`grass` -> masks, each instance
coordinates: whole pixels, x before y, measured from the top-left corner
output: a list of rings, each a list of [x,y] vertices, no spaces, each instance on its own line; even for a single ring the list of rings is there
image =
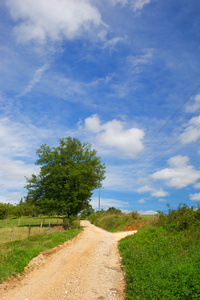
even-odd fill
[[[40,228],[41,220],[43,223],[42,232],[50,233],[53,229],[55,226],[60,225],[63,223],[63,219],[58,217],[57,218],[53,217],[38,217],[36,218],[25,217],[18,219],[14,219],[0,220],[0,244],[3,243],[8,242],[11,240],[11,236],[13,229],[15,225],[15,229],[13,237],[13,241],[20,240],[21,240],[28,237],[29,225],[31,225],[31,236],[40,232]],[[50,221],[50,231],[48,227]]]
[[[51,249],[59,244],[64,242],[76,236],[80,233],[81,229],[71,229],[73,230],[58,232],[52,232],[48,234],[46,233],[38,235],[35,235],[20,241],[16,241],[5,243],[0,246],[0,282],[1,282],[12,276],[16,275],[23,272],[25,267],[27,266],[31,259],[37,256],[42,251],[47,249]]]
[[[153,220],[157,217],[150,215],[146,216],[142,216],[134,212],[133,212],[129,214],[124,214],[116,210],[116,212],[114,211],[102,211],[91,214],[88,218],[88,219],[91,223],[95,225],[111,232],[125,231],[130,230],[137,230],[142,226],[150,222],[150,220]]]
[[[24,217],[19,219],[14,219],[0,220],[0,282],[1,282],[12,276],[14,276],[24,271],[24,269],[28,264],[32,258],[36,257],[42,251],[47,249],[51,249],[59,244],[64,242],[76,236],[81,230],[76,223],[76,229],[69,230],[67,231],[62,229],[62,231],[58,230],[57,225],[63,224],[63,219],[60,217],[38,217],[32,218],[28,217]],[[13,229],[15,225],[14,237],[12,242],[10,242]],[[31,232],[30,237],[28,237],[29,225],[31,225]],[[42,227],[42,231],[40,234],[40,226],[41,222],[43,223]]]
[[[49,223],[49,221],[51,225],[57,225],[57,220],[59,225],[60,224],[63,222],[63,218],[61,217],[46,217],[42,216],[44,217],[24,217],[17,219],[8,219],[0,220],[0,228],[4,228],[16,226],[26,226],[31,225],[36,226],[40,226],[41,221],[43,221],[43,226],[48,226]]]
[[[148,225],[140,229],[137,234],[127,237],[119,242],[119,248],[122,259],[122,263],[126,272],[126,299],[138,299],[143,300],[150,299],[174,300],[181,299],[185,300],[196,299],[200,299],[200,244],[199,218],[200,214],[200,209],[196,210],[184,206],[178,208],[177,211],[171,210],[168,215],[160,215],[157,223]]]

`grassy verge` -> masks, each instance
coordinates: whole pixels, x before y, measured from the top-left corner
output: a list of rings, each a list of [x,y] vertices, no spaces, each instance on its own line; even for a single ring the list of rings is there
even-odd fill
[[[170,211],[167,216],[161,215],[158,223],[153,225],[148,225],[144,227],[135,235],[127,237],[119,242],[119,248],[126,274],[126,278],[127,286],[126,291],[127,299],[153,299],[172,300],[183,299],[187,300],[192,299],[200,299],[200,251],[200,240],[199,221],[200,209],[194,210],[190,208],[184,207],[184,209],[180,208],[176,211]]]
[[[111,232],[124,231],[133,230],[137,230],[141,227],[149,223],[151,219],[152,220],[156,218],[156,216],[142,216],[136,213],[137,212],[132,212],[129,214],[124,214],[119,210],[112,208],[111,209],[94,213],[89,216],[88,219],[91,223],[95,225]]]
[[[35,235],[22,241],[17,241],[5,243],[0,246],[0,282],[1,282],[12,276],[14,276],[24,271],[24,269],[28,264],[32,258],[36,257],[42,251],[47,249],[51,249],[59,244],[64,242],[76,236],[80,233],[81,229],[73,229],[73,230],[58,232],[52,232],[48,234]]]

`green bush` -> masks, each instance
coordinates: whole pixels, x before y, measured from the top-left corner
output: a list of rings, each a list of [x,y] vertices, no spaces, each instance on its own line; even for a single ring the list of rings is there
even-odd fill
[[[63,218],[63,226],[65,230],[69,230],[73,229],[77,228],[76,229],[80,228],[80,221],[76,218],[78,217],[71,216],[69,217]]]
[[[158,217],[159,219],[157,224],[168,230],[173,231],[178,231],[192,229],[200,226],[200,208],[196,209],[193,207],[189,207],[185,204],[180,204],[177,209],[178,210],[171,209],[169,206],[168,213],[169,214],[165,214],[161,212],[159,212]]]
[[[127,237],[119,242],[119,248],[126,274],[126,299],[154,299],[171,300],[182,299],[186,300],[195,299],[200,299],[200,274],[199,270],[200,264],[200,256],[199,252],[200,246],[199,216],[200,214],[199,209],[189,208],[185,205],[180,205],[177,210],[169,210],[168,214],[159,213],[158,222],[154,224],[153,223],[141,228],[136,235]]]
[[[141,219],[141,216],[136,212],[134,211],[130,213],[131,217],[134,219]]]

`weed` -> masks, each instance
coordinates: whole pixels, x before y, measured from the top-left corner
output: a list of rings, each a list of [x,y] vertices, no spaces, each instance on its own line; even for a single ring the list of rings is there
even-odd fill
[[[200,299],[200,275],[199,271],[200,263],[200,257],[199,250],[200,246],[199,223],[199,209],[189,208],[185,205],[180,205],[177,210],[169,210],[169,214],[165,215],[159,212],[158,221],[147,225],[141,228],[136,235],[127,237],[119,242],[119,248],[126,275],[126,279],[127,283],[126,290],[127,299],[155,299],[170,300],[183,299],[187,300],[194,299]]]
[[[0,246],[0,282],[8,278],[24,271],[24,269],[28,264],[32,258],[36,257],[42,251],[53,248],[59,244],[64,242],[71,238],[75,237],[82,230],[78,229],[72,229],[74,230],[58,232],[53,232],[49,234],[35,235],[21,241],[17,241],[5,243]]]

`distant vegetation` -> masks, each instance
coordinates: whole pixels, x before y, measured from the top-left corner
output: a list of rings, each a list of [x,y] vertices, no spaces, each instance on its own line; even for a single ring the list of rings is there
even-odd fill
[[[93,224],[111,232],[121,231],[128,230],[137,230],[142,226],[145,224],[149,223],[149,220],[153,220],[156,219],[156,216],[144,216],[140,215],[136,212],[130,212],[129,214],[125,214],[121,212],[122,211],[113,207],[111,207],[106,211],[102,210],[98,212],[91,214],[88,218],[89,221]]]
[[[200,299],[200,233],[200,208],[196,209],[194,207],[190,208],[184,204],[179,206],[177,210],[173,210],[169,208],[168,214],[159,213],[157,222],[154,220],[153,224],[149,224],[141,228],[136,235],[127,237],[119,242],[119,248],[122,258],[122,263],[126,272],[126,283],[127,281],[126,293],[127,299],[155,299],[172,300],[183,299],[187,300],[192,299]]]

